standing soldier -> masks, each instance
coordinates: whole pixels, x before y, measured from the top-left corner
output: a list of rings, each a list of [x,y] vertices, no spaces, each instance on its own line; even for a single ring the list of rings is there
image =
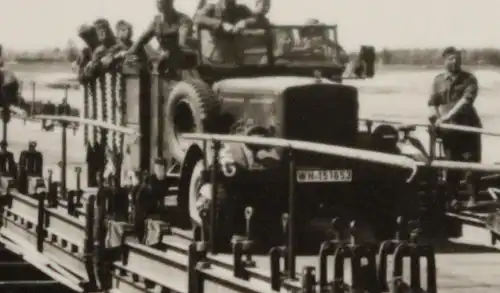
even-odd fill
[[[189,17],[181,13],[174,8],[173,0],[157,0],[157,7],[159,14],[155,16],[153,20],[147,28],[139,37],[137,41],[132,46],[128,52],[137,55],[141,49],[155,37],[159,44],[160,55],[159,58],[162,63],[168,67],[175,68],[179,68],[179,62],[183,60],[183,50],[188,49],[188,37],[190,36],[192,28],[192,23]]]
[[[122,61],[130,47],[133,45],[132,38],[133,34],[133,30],[132,25],[124,20],[119,20],[116,25],[116,44],[111,47],[107,52],[106,56],[102,59],[102,63],[106,68],[118,61]],[[141,52],[140,57],[144,57],[143,51]]]
[[[22,151],[20,155],[19,162],[19,191],[25,193],[27,192],[28,182],[29,177],[42,177],[43,169],[43,156],[36,148],[37,144],[33,141],[30,141],[28,150]]]
[[[133,44],[132,40],[133,34],[133,30],[132,25],[124,20],[119,20],[116,25],[116,27],[117,45],[121,46],[121,49],[126,50],[130,48]]]
[[[94,27],[89,25],[81,25],[78,30],[78,36],[85,42],[86,46],[81,51],[76,61],[75,61],[77,69],[79,80],[80,82],[84,82],[86,77],[88,77],[84,75],[85,71],[84,72],[85,68],[92,58],[92,54],[98,45],[97,35]]]
[[[109,23],[106,19],[99,19],[94,22],[93,27],[95,30],[98,45],[93,51],[90,60],[86,66],[84,72],[85,76],[92,76],[99,67],[106,64],[102,64],[102,58],[106,56],[111,48],[116,44],[116,39]]]
[[[260,14],[244,5],[237,4],[235,0],[220,0],[215,4],[207,4],[195,14],[195,22],[199,29],[204,29],[201,33],[202,53],[207,62],[240,64],[244,62],[244,50],[248,44],[248,38],[243,39],[237,36],[246,29],[253,28],[264,28],[268,26],[268,22],[262,13]]]
[[[442,123],[448,123],[452,124],[476,127],[482,127],[480,119],[473,105],[478,93],[478,84],[477,80],[473,74],[462,69],[461,66],[461,52],[454,47],[449,47],[444,50],[442,55],[445,61],[445,65],[446,71],[436,76],[433,82],[431,95],[428,103],[431,112],[430,117],[431,121],[435,121],[437,126]],[[481,162],[481,135],[476,133],[461,132],[457,131],[439,130],[439,134],[442,140],[446,158],[450,160],[458,161]],[[454,171],[447,171],[447,195],[451,203],[451,207],[457,207],[459,198],[458,195],[461,176],[460,172]],[[479,178],[476,174],[466,173],[466,180],[468,187],[468,192],[470,195],[468,206],[474,205],[478,191]]]
[[[0,173],[2,177],[7,177],[15,179],[17,174],[17,167],[15,162],[13,153],[7,150],[7,142],[2,140],[0,143]],[[4,186],[4,182],[2,182],[2,186]]]

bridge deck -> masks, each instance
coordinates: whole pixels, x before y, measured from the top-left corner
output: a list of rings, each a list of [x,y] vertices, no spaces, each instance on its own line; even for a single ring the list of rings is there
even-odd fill
[[[438,289],[440,293],[481,292],[487,293],[492,292],[499,292],[500,288],[500,270],[496,269],[500,266],[500,254],[497,247],[489,246],[484,246],[488,241],[489,233],[483,229],[470,226],[465,226],[463,232],[463,237],[437,243],[433,243],[436,250],[437,278]],[[317,276],[319,271],[317,256],[299,256],[297,259],[297,272],[300,273],[301,269],[306,266],[311,266],[316,267]],[[252,258],[256,261],[258,271],[269,272],[270,268],[270,261],[268,256],[259,255]],[[209,257],[222,262],[230,264],[233,260],[231,255],[223,254]],[[422,286],[426,288],[425,276],[426,262],[422,261]],[[409,282],[409,261],[405,261],[405,270],[404,279]],[[390,282],[391,277],[392,259],[389,257],[388,266],[388,279]],[[348,265],[346,267],[346,280],[350,283],[350,269]],[[332,272],[333,264],[333,260],[329,259],[328,271]],[[179,244],[186,241],[179,238]],[[166,236],[163,241],[173,238]],[[332,280],[332,275],[327,278]],[[188,238],[190,233],[186,231]],[[149,269],[145,265],[144,270]]]
[[[500,292],[500,270],[496,269],[500,266],[500,258],[498,252],[494,249],[476,246],[473,244],[479,244],[483,245],[489,242],[489,235],[485,234],[484,230],[476,229],[470,229],[465,231],[463,239],[458,239],[464,244],[453,244],[447,243],[446,247],[441,247],[438,251],[437,257],[438,279],[439,293],[469,293],[476,292],[481,293]],[[53,141],[59,141],[59,132],[47,135],[53,140],[48,144],[49,139],[45,138],[43,143],[39,143],[39,148],[45,156],[46,167],[54,171],[54,179],[58,180],[59,174],[59,168],[55,165],[59,160],[59,146],[54,147]],[[77,152],[70,152],[69,156],[70,166],[67,173],[68,177],[68,187],[75,187],[75,177],[71,169],[76,166],[82,166],[82,183],[86,181],[86,172],[84,164],[74,163],[83,161],[83,153]],[[297,260],[297,268],[299,269],[307,265],[317,266],[317,258],[312,256],[300,256]],[[269,258],[262,256],[254,257],[260,269],[267,271],[269,270]],[[26,144],[24,141],[22,143],[10,142],[14,148],[24,148]],[[72,150],[81,139],[78,138],[69,143]],[[218,256],[224,259],[228,262],[233,261],[229,255]],[[39,128],[29,133],[39,137]]]

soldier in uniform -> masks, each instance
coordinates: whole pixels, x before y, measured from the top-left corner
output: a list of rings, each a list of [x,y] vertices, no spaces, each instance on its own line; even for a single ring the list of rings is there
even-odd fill
[[[116,64],[117,61],[122,61],[133,44],[132,38],[133,36],[133,30],[132,25],[124,20],[119,20],[116,25],[116,44],[111,47],[107,52],[106,56],[102,60],[104,67],[108,67],[112,64]],[[145,61],[146,54],[144,48],[138,51],[138,56],[141,61]]]
[[[98,45],[97,35],[94,27],[89,25],[83,25],[79,27],[78,32],[79,37],[85,42],[86,46],[81,51],[76,61],[75,61],[80,82],[83,82],[85,79],[85,68],[92,58],[92,54]]]
[[[305,26],[300,32],[301,43],[301,47],[305,50],[312,52],[318,52],[328,58],[333,57],[334,61],[341,65],[345,65],[349,61],[349,57],[345,50],[337,43],[333,41],[327,36],[324,34],[328,33],[320,27],[314,27],[317,26],[321,26],[322,24],[319,20],[315,19],[310,19],[306,21]]]
[[[129,50],[130,53],[137,56],[140,50],[155,37],[159,44],[159,48],[160,54],[159,58],[163,65],[169,68],[179,68],[186,52],[190,50],[187,43],[192,29],[192,21],[188,16],[178,11],[174,8],[173,0],[157,0],[157,7],[159,14],[155,16],[147,28],[139,37]]]
[[[116,23],[116,27],[117,45],[121,47],[119,48],[122,50],[128,50],[133,44],[132,40],[133,34],[133,29],[132,25],[128,22],[124,20],[120,20]]]
[[[17,167],[15,162],[13,153],[8,150],[7,147],[8,145],[6,141],[1,141],[0,144],[0,172],[2,176],[16,178],[17,174]]]
[[[22,151],[20,155],[19,162],[19,191],[26,193],[27,191],[28,182],[27,181],[29,177],[42,177],[43,169],[43,156],[36,148],[37,144],[33,141],[30,141],[28,150]]]
[[[207,62],[224,63],[234,63],[239,64],[243,63],[244,56],[243,55],[247,42],[237,35],[245,29],[258,28],[266,28],[269,24],[268,20],[264,17],[264,13],[258,13],[259,11],[266,12],[263,8],[257,11],[253,11],[244,5],[237,4],[235,0],[220,0],[215,4],[207,4],[196,13],[194,21],[201,31],[202,53]]]
[[[95,30],[98,45],[96,47],[93,51],[89,61],[84,70],[84,76],[92,76],[99,67],[109,65],[108,63],[102,65],[102,58],[106,56],[109,52],[112,47],[116,44],[116,40],[110,26],[109,22],[105,19],[98,19],[94,22],[93,26]]]
[[[432,92],[428,104],[430,108],[430,119],[436,122],[436,126],[442,123],[448,123],[476,127],[482,127],[480,119],[473,105],[478,93],[478,84],[477,80],[473,74],[461,68],[461,52],[454,47],[449,47],[444,50],[442,55],[445,61],[445,65],[446,71],[436,76],[432,85]],[[445,156],[450,160],[460,161],[481,162],[481,135],[476,133],[439,130],[443,145]],[[453,171],[447,172],[447,193],[452,206],[456,207],[459,201],[458,194],[461,172]],[[468,184],[470,197],[468,205],[473,205],[478,191],[479,177],[475,174],[466,174],[466,181],[471,184]]]

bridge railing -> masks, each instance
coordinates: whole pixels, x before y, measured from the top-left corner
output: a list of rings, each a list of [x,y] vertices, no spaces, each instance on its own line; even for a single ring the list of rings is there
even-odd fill
[[[500,178],[500,174],[489,174],[498,172],[498,163],[471,162],[465,161],[451,161],[443,160],[444,156],[442,146],[442,141],[437,132],[442,131],[468,133],[474,133],[486,137],[500,138],[500,132],[489,129],[475,127],[462,125],[458,125],[445,123],[439,124],[416,120],[415,121],[403,122],[386,119],[368,118],[363,118],[359,120],[363,122],[370,131],[374,124],[385,125],[393,125],[400,129],[405,139],[411,142],[420,138],[413,138],[412,133],[418,128],[426,130],[429,136],[429,140],[427,149],[423,149],[423,145],[417,148],[428,161],[424,163],[419,163],[420,166],[427,166],[444,169],[453,169],[465,171],[470,171],[478,173],[487,173],[482,178],[489,181]],[[482,150],[477,150],[481,152]]]
[[[62,279],[63,283],[72,288],[81,288],[82,284],[95,287],[95,277],[89,267],[93,267],[95,244],[96,240],[95,236],[94,217],[97,208],[95,196],[90,197],[85,208],[86,218],[77,217],[48,199],[45,190],[39,190],[36,194],[28,195],[21,194],[15,190],[10,190],[7,194],[7,204],[3,207],[2,222],[0,229],[0,234],[12,243],[20,248],[21,254],[29,254],[43,263],[45,269],[49,269],[49,273],[56,275],[55,279]],[[66,270],[71,271],[69,275]]]
[[[233,254],[229,259],[222,255],[217,239],[218,231],[214,223],[216,205],[212,205],[206,219],[210,218],[208,233],[199,230],[201,237],[189,238],[181,230],[167,226],[159,240],[161,251],[140,244],[132,240],[125,240],[124,245],[127,252],[122,259],[114,264],[114,277],[117,290],[127,290],[128,286],[155,286],[179,292],[208,292],[216,288],[228,288],[240,292],[277,292],[284,290],[310,292],[321,292],[333,284],[341,287],[345,285],[344,276],[339,266],[342,253],[336,248],[345,247],[347,251],[357,246],[355,254],[345,253],[345,258],[357,259],[366,258],[371,265],[370,269],[375,270],[376,264],[370,260],[375,259],[375,250],[354,241],[347,247],[338,239],[323,243],[321,251],[320,259],[335,255],[339,262],[336,266],[333,283],[327,283],[326,278],[328,269],[324,266],[319,267],[320,285],[316,274],[317,268],[305,266],[301,272],[297,271],[297,211],[295,151],[305,151],[335,156],[339,156],[372,163],[388,165],[417,172],[418,166],[414,160],[408,157],[322,144],[271,138],[202,134],[183,134],[184,139],[202,142],[206,146],[201,146],[211,158],[206,159],[205,171],[211,170],[212,202],[217,200],[218,174],[220,170],[219,157],[221,143],[241,143],[276,147],[285,149],[287,154],[288,170],[288,189],[289,206],[286,215],[284,246],[274,247],[267,259],[272,265],[266,269],[252,259],[251,238],[233,241]],[[435,283],[435,263],[432,248],[418,245],[418,254],[429,259],[429,292],[436,292]],[[363,279],[353,267],[351,288],[366,288]],[[380,292],[378,286],[369,287],[365,292]],[[172,278],[164,278],[166,273]],[[284,261],[285,266],[279,265]]]

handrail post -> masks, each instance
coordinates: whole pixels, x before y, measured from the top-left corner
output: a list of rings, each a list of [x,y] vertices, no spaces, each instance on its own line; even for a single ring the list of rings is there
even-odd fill
[[[3,87],[0,87],[1,95],[2,97],[3,95],[2,108],[3,136],[3,141],[7,143],[8,133],[8,124],[10,121],[10,104],[8,101],[8,97],[6,97],[6,93],[3,89]]]
[[[63,121],[60,122],[61,130],[61,146],[62,144],[61,153],[61,172],[60,176],[61,186],[61,197],[66,199],[67,187],[66,189],[67,183],[67,141],[67,129],[70,123]],[[58,108],[58,115],[69,115],[71,111],[71,108],[67,102],[68,90],[68,86],[65,89],[65,95],[62,102]]]
[[[296,168],[295,161],[294,152],[293,148],[289,148],[287,153],[289,165],[288,164],[289,178],[288,194],[289,200],[288,213],[289,217],[288,234],[287,262],[289,266],[288,271],[288,276],[291,280],[296,278],[296,239],[296,226],[297,222],[296,207],[296,196],[295,191],[296,175]]]
[[[209,245],[210,249],[213,254],[217,254],[219,249],[219,244],[217,240],[217,234],[218,234],[216,222],[217,218],[217,210],[218,184],[219,162],[219,154],[221,146],[221,141],[212,141],[213,145],[213,158],[211,174],[212,196],[212,203],[210,206],[210,222]]]
[[[35,113],[34,108],[35,108],[36,90],[36,84],[33,80],[31,83],[32,89],[32,98],[30,110],[30,117],[32,117]]]
[[[46,192],[44,191],[42,192],[37,194],[38,206],[38,216],[36,229],[37,239],[37,251],[39,252],[43,252],[43,249],[45,237],[45,206]]]
[[[61,146],[62,144],[61,153],[61,172],[60,176],[61,184],[61,196],[62,198],[66,198],[66,182],[67,156],[67,125],[64,121],[61,124]]]
[[[430,136],[429,155],[431,161],[435,159],[436,149],[436,142],[437,138],[436,127],[436,122],[432,120],[430,125],[428,129],[429,135]]]

